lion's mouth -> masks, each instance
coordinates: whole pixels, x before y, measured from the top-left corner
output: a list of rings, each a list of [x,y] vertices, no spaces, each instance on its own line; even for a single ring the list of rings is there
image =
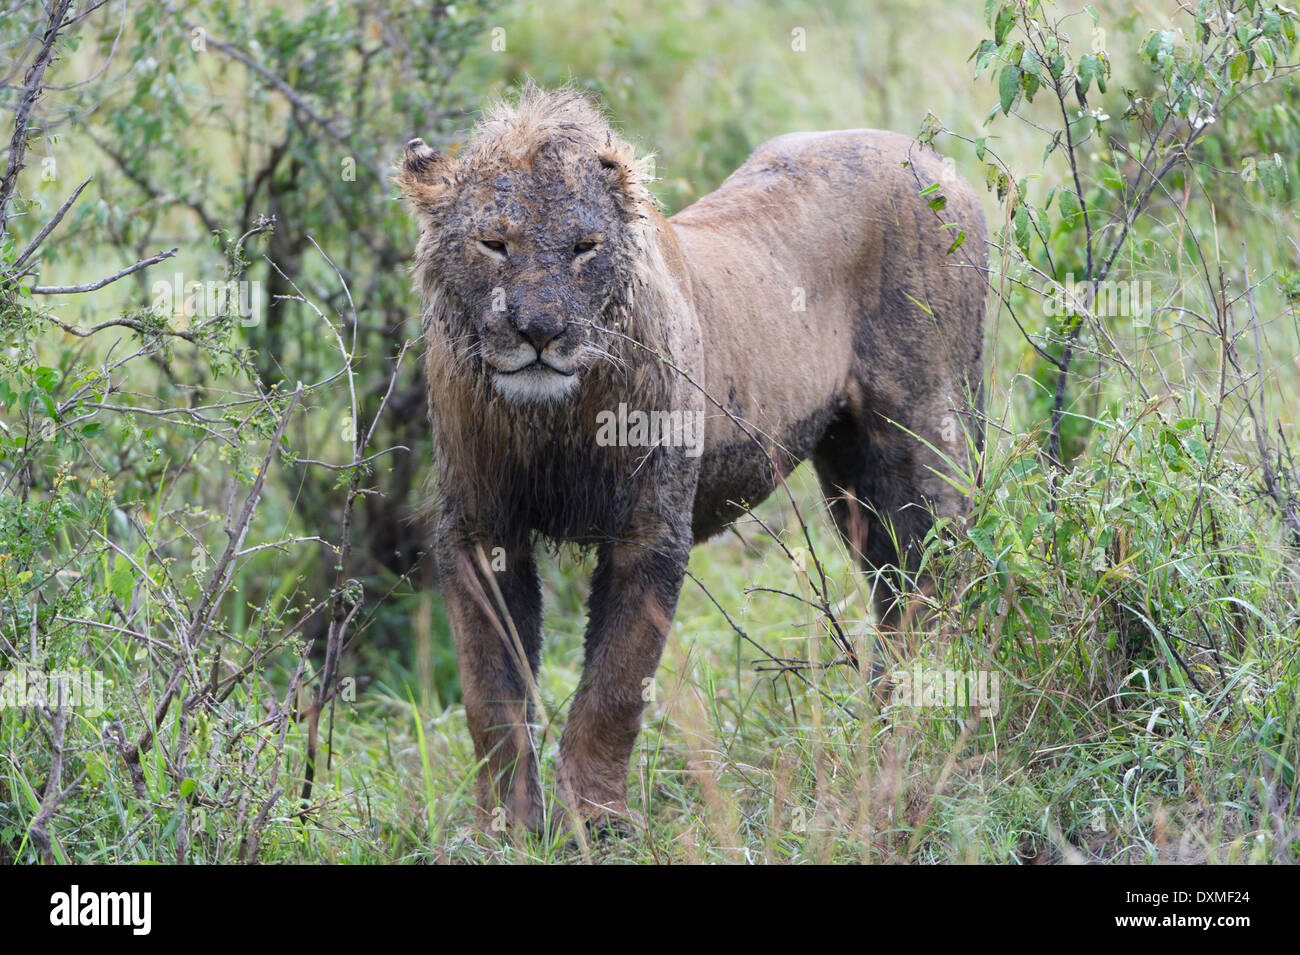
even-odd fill
[[[517,375],[525,373],[551,372],[566,377],[571,377],[576,373],[575,369],[566,371],[545,362],[540,356],[532,362],[518,368],[509,371],[497,369],[497,373],[504,376]]]
[[[524,403],[549,403],[562,400],[573,392],[578,384],[577,370],[563,370],[538,357],[513,370],[496,369],[492,380],[495,390],[507,399]]]

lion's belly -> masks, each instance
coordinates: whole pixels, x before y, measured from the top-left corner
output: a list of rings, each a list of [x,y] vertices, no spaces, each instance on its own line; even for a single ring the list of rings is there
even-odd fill
[[[794,422],[778,437],[780,449],[767,449],[748,437],[736,443],[708,446],[701,458],[692,518],[694,540],[700,542],[718,533],[747,510],[760,504],[778,485],[781,476],[788,475],[798,463],[811,455],[825,433],[839,406],[839,401],[831,401],[802,420]]]

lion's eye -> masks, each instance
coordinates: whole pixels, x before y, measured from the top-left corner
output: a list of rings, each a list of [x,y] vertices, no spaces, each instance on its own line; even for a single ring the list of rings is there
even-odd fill
[[[504,255],[506,252],[506,247],[505,243],[499,240],[480,240],[479,243],[482,247],[496,254]]]
[[[579,256],[595,250],[597,246],[596,242],[592,240],[584,240],[575,244],[573,251],[575,256]]]

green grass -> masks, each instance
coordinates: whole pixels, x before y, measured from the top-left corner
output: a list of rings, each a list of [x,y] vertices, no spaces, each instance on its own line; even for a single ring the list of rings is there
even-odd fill
[[[861,656],[880,655],[885,669],[983,670],[1000,676],[999,712],[903,705],[845,665],[808,671],[810,681],[768,670],[722,614],[773,655],[827,662],[836,656],[817,612],[774,589],[807,596],[813,580],[751,522],[696,549],[632,763],[629,803],[646,824],[628,837],[580,847],[478,829],[473,802],[475,768],[445,615],[426,561],[405,580],[371,564],[348,569],[389,598],[360,614],[339,674],[356,688],[325,711],[311,805],[302,806],[309,695],[289,692],[300,665],[309,688],[321,659],[291,625],[328,592],[332,558],[320,547],[264,551],[243,560],[182,689],[248,665],[252,674],[223,700],[171,711],[142,763],[142,797],[103,717],[73,711],[63,780],[78,780],[51,821],[51,861],[435,863],[600,861],[629,863],[1294,862],[1300,859],[1296,787],[1300,566],[1257,488],[1239,397],[1218,395],[1221,355],[1212,336],[1190,335],[1166,314],[1121,330],[1154,401],[1085,354],[1064,435],[1078,457],[1054,486],[1040,455],[1051,375],[1001,308],[988,328],[989,447],[969,526],[933,542],[927,558],[937,581],[921,628],[880,641],[867,612],[872,583],[853,563],[827,517],[807,465],[789,481],[837,609]],[[886,0],[864,17],[858,4],[728,3],[616,4],[600,15],[575,0],[505,10],[506,51],[472,45],[458,77],[478,100],[528,75],[550,85],[571,80],[600,92],[615,119],[657,159],[659,196],[672,212],[713,188],[762,140],[790,130],[874,125],[914,133],[930,109],[957,133],[989,140],[1028,180],[1035,201],[1067,175],[1059,153],[1043,165],[1041,138],[1004,120],[985,128],[997,82],[973,82],[967,58],[984,28],[981,7]],[[56,482],[61,457],[45,458],[28,501],[7,495],[0,517],[0,633],[23,649],[35,618],[54,663],[104,672],[110,712],[136,741],[162,694],[177,631],[166,593],[195,599],[202,589],[188,531],[218,553],[230,475],[248,479],[264,453],[270,413],[229,446],[214,440],[189,457],[199,435],[171,421],[124,417],[70,449],[77,465]],[[540,748],[543,783],[553,793],[557,744],[580,673],[589,556],[541,558],[546,608]],[[40,860],[26,828],[39,810],[51,763],[47,720],[13,707],[0,709],[0,862]],[[1293,207],[1239,192],[1190,206],[1189,221],[1234,271],[1244,241],[1255,279],[1281,268],[1297,230]],[[1266,403],[1293,442],[1299,396],[1297,316],[1282,274],[1257,286]],[[1189,248],[1167,223],[1144,236],[1124,275],[1155,280],[1158,292],[1203,307]],[[41,281],[70,282],[113,271],[135,252],[99,220],[134,221],[110,202],[88,223],[86,243],[51,257]],[[280,461],[273,464],[249,542],[336,531],[305,525],[303,489]],[[291,447],[331,462],[347,454],[338,426],[346,386],[311,393],[290,427]],[[129,392],[186,400],[169,375],[196,373],[215,388],[238,384],[228,367],[187,359],[132,364]],[[110,342],[80,343],[46,326],[30,334],[35,361],[66,381],[105,358]],[[146,288],[122,282],[93,297],[47,302],[68,323],[139,305]],[[122,186],[101,155],[65,149],[60,184],[43,192],[48,211],[83,174]],[[185,271],[215,275],[215,257],[182,210],[165,210],[166,228],[181,231]],[[1135,70],[1137,42],[1159,12],[1141,8],[1138,26],[1112,28],[1115,76]],[[213,57],[179,73],[239,105],[243,86]],[[779,490],[756,513],[792,547],[807,547],[790,503]],[[973,149],[953,136],[938,142],[979,185]],[[58,570],[39,601],[15,566]],[[222,155],[232,139],[205,125],[193,143]],[[89,448],[116,485],[90,487]],[[89,527],[122,546],[120,556],[76,535]],[[15,392],[39,402],[42,386],[14,373]],[[169,502],[158,491],[184,461],[185,478]],[[69,59],[85,75],[96,62],[88,45]],[[17,400],[6,400],[6,430],[21,433]],[[995,231],[1006,209],[988,192],[985,207]],[[311,350],[316,325],[283,361]],[[1227,441],[1208,440],[1220,408]],[[1098,4],[1108,24],[1128,5]],[[233,178],[232,166],[214,171],[213,190]],[[805,30],[806,53],[791,49],[793,29]]]

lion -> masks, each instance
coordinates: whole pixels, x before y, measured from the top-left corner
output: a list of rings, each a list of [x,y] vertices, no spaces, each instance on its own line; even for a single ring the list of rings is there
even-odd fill
[[[867,129],[787,134],[765,143],[715,191],[667,220],[650,192],[651,169],[582,91],[543,89],[529,82],[515,97],[492,104],[455,156],[412,139],[394,176],[420,224],[412,271],[423,300],[422,322],[437,492],[433,554],[458,661],[466,718],[477,758],[480,814],[542,831],[548,819],[531,730],[542,644],[542,599],[535,552],[542,541],[596,548],[582,674],[559,744],[556,787],[563,806],[590,826],[628,828],[627,777],[645,701],[670,629],[690,551],[764,499],[800,461],[811,458],[836,524],[866,569],[910,568],[935,516],[960,516],[969,505],[953,470],[969,472],[981,442],[986,227],[976,194],[936,154],[904,135]],[[901,607],[897,588],[881,586],[874,597],[881,628],[898,627]]]

